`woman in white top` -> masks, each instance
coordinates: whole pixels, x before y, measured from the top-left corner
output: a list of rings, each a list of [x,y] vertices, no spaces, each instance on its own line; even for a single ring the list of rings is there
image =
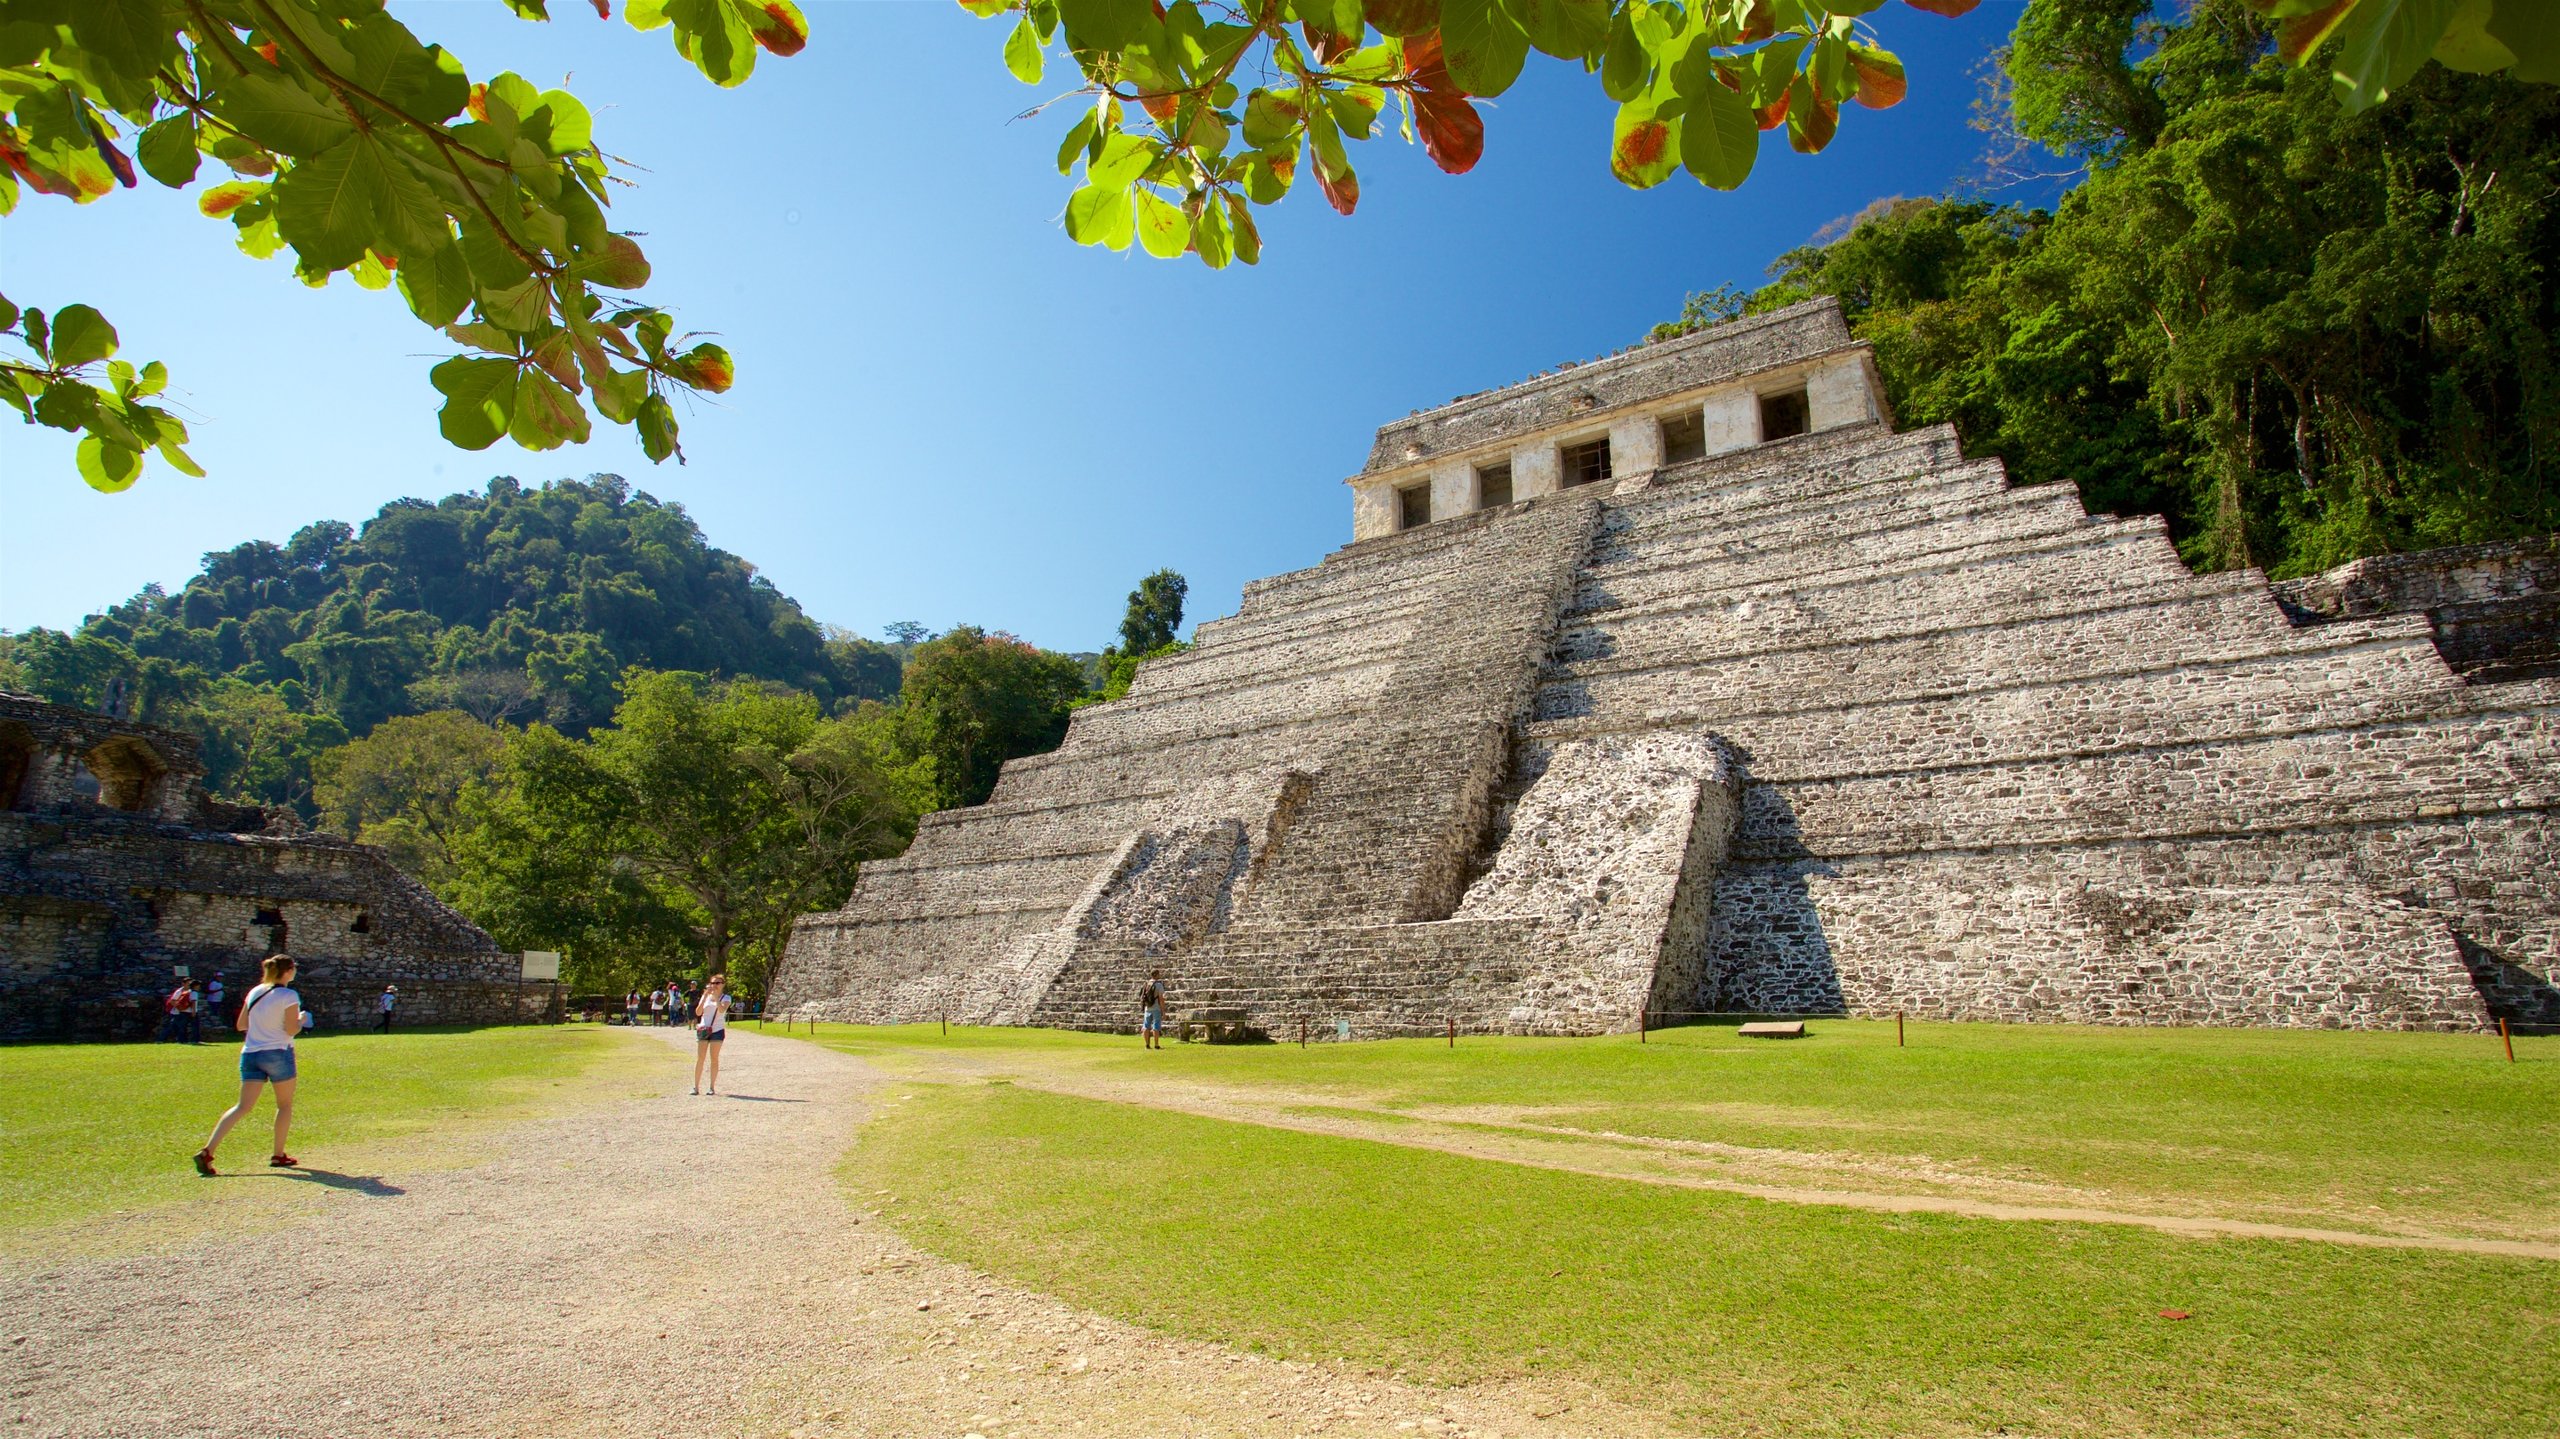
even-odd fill
[[[285,1149],[296,1085],[295,1038],[304,1028],[306,1018],[296,991],[289,987],[297,966],[291,957],[280,954],[267,957],[263,964],[263,981],[242,1000],[240,1025],[244,1038],[239,1067],[241,1086],[238,1102],[220,1117],[206,1145],[192,1157],[199,1174],[212,1178],[216,1151],[231,1128],[252,1110],[263,1087],[273,1085],[276,1113],[271,1167],[290,1168],[299,1164]]]
[[[722,1043],[725,1039],[725,1019],[731,1002],[725,991],[725,976],[715,973],[709,979],[695,1010],[695,1027],[697,1046],[694,1094],[704,1093],[704,1069],[706,1057],[708,1061],[709,1092],[715,1095]]]

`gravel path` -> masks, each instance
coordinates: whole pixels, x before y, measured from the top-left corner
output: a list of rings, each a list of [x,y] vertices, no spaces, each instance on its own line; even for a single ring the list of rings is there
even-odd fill
[[[0,1435],[177,1436],[808,1436],[1651,1434],[1661,1421],[1556,1381],[1441,1390],[1338,1367],[1291,1364],[1170,1338],[1092,1315],[921,1253],[848,1205],[834,1174],[882,1077],[860,1061],[816,1046],[739,1031],[729,1042],[728,1095],[693,1099],[683,1034],[640,1030],[624,1041],[666,1048],[668,1096],[598,1105],[503,1131],[479,1164],[341,1180],[316,1212],[147,1256],[11,1263],[0,1276]],[[305,1103],[327,1103],[323,1075]],[[258,1150],[234,1138],[235,1164]]]

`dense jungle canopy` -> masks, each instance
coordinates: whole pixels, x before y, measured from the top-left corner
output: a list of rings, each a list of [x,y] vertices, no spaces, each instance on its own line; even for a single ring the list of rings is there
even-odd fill
[[[2361,556],[2560,530],[2560,370],[2551,339],[2560,316],[2560,88],[2427,66],[2386,103],[2355,114],[2338,105],[2325,76],[2280,63],[2270,26],[2237,0],[2203,0],[2165,21],[2146,0],[2037,0],[2012,38],[1989,111],[1996,168],[2057,156],[2080,177],[2050,212],[1979,195],[1881,201],[1839,233],[1784,255],[1758,292],[1699,295],[1663,333],[1823,294],[1839,297],[1857,334],[1873,343],[1900,425],[1953,422],[1971,454],[2000,456],[2019,484],[2076,480],[2093,512],[2165,514],[2189,562],[2205,570],[2257,565],[2280,577],[2312,572]]]

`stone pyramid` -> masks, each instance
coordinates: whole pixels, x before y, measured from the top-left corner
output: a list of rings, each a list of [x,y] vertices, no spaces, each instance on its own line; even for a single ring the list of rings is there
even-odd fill
[[[1354,541],[1316,566],[1248,585],[1239,614],[1199,626],[1193,652],[1146,665],[1127,699],[1081,710],[1057,752],[1010,763],[986,805],[928,816],[905,857],[868,866],[844,909],[800,921],[773,984],[776,1007],[860,1022],[931,1020],[1129,1030],[1146,975],[1163,972],[1176,1010],[1231,1010],[1274,1036],[1616,1031],[1693,1013],[1877,1014],[2080,1022],[2458,1029],[2560,1018],[2559,679],[2469,683],[2445,663],[2420,613],[2296,623],[2257,572],[2191,574],[2155,518],[2091,517],[2070,485],[2011,488],[1998,461],[1967,461],[1949,427],[1896,432],[1866,351],[1826,299],[1556,372],[1387,425],[1354,488]]]

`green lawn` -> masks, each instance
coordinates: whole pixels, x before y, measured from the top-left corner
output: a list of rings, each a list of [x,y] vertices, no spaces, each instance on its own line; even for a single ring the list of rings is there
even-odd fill
[[[237,1044],[193,1046],[149,1044],[49,1044],[0,1046],[0,1087],[17,1098],[0,1121],[0,1240],[21,1240],[59,1226],[110,1218],[147,1224],[164,1210],[193,1203],[273,1199],[284,1186],[264,1165],[272,1133],[272,1095],[228,1137],[220,1158],[224,1170],[259,1182],[202,1181],[187,1159],[238,1094]],[[576,1081],[629,1063],[630,1049],[597,1026],[395,1032],[391,1037],[331,1032],[307,1037],[297,1046],[301,1079],[290,1149],[324,1176],[366,1177],[390,1156],[416,1160],[423,1144],[443,1142],[485,1123],[527,1115],[589,1089]]]
[[[1291,1356],[1337,1358],[1439,1381],[1548,1372],[1574,1376],[1706,1434],[1878,1434],[2547,1436],[2560,1431],[2560,1263],[2291,1242],[2187,1239],[2131,1227],[1888,1215],[1609,1180],[1037,1092],[1017,1084],[924,1084],[876,1121],[846,1163],[846,1182],[928,1248],[1085,1306],[1173,1332]],[[1643,1096],[1709,1081],[1788,1112],[1770,1132],[1896,1136],[1901,1143],[1996,1131],[1962,1102],[2028,1123],[2018,1154],[2087,1154],[2064,1139],[2075,1120],[2176,1140],[2169,1167],[2184,1172],[2188,1145],[2233,1142],[2181,1126],[2230,1124],[2283,1139],[2297,1157],[2420,1141],[2420,1153],[2380,1167],[2409,1175],[2456,1146],[2418,1135],[2417,1079],[2390,1075],[2391,1045],[2335,1049],[2382,1097],[2359,1099],[2271,1073],[2218,1098],[2204,1074],[2254,1075],[2242,1059],[2204,1060],[2183,1036],[2105,1043],[2045,1030],[2047,1043],[2089,1059],[2037,1058],[2029,1030],[1963,1038],[1936,1030],[1939,1058],[1903,1059],[1899,1083],[1865,1039],[1732,1055],[1709,1033],[1648,1045],[1469,1046],[1434,1059],[1419,1046],[1166,1053],[1143,1063],[1428,1097],[1580,1096],[1644,1114]],[[2549,1127],[2548,1094],[2430,1040],[2405,1046],[2418,1071],[2546,1105],[2509,1121]],[[1086,1040],[965,1034],[955,1042],[977,1052],[1092,1048]],[[2315,1142],[2318,1116],[2378,1115],[2376,1130]],[[828,1035],[874,1053],[913,1048],[916,1035]],[[2467,1133],[2494,1128],[2467,1097],[2443,1106]],[[2293,1055],[2264,1036],[2228,1036],[2235,1054]],[[2156,1091],[2154,1108],[2111,1089],[2140,1082]]]
[[[923,1072],[937,1055],[963,1056],[982,1068],[1065,1069],[1107,1077],[1157,1075],[1198,1083],[1310,1093],[1383,1110],[1516,1119],[1547,1125],[1936,1166],[1991,1178],[2066,1186],[2101,1204],[2129,1202],[2277,1221],[2560,1241],[2560,1038],[2520,1038],[2510,1065],[2494,1036],[1937,1024],[1910,1026],[1908,1048],[1896,1048],[1892,1024],[1817,1020],[1803,1041],[1742,1040],[1730,1028],[1702,1027],[1588,1040],[1462,1038],[1454,1051],[1435,1041],[1140,1050],[1134,1039],[1024,1030],[824,1027],[819,1041]]]

